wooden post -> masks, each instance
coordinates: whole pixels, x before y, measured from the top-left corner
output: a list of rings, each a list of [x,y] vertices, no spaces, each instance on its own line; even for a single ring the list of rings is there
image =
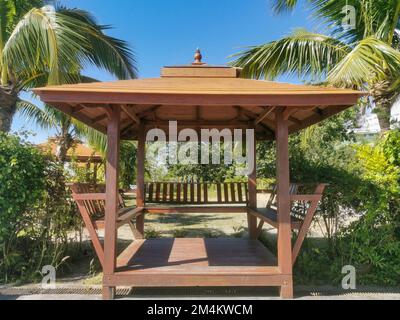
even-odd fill
[[[248,206],[253,209],[257,209],[257,178],[256,151],[256,140],[254,140],[254,147],[253,145],[254,150],[253,154],[249,155],[254,157],[254,167],[252,171],[249,175],[248,178],[248,182],[249,202]],[[258,218],[253,215],[248,213],[247,215],[249,235],[251,239],[256,239],[258,238],[257,227],[257,219]]]
[[[284,114],[285,108],[281,107],[276,109],[276,131],[277,153],[277,182],[278,188],[277,192],[278,202],[278,257],[278,263],[281,273],[289,278],[281,286],[280,294],[282,298],[289,299],[293,299],[292,261],[291,228],[291,220],[290,213],[291,207],[289,190],[290,186],[289,157],[288,138],[289,138],[288,129],[288,121],[285,119]]]
[[[137,202],[137,207],[145,207],[145,192],[144,188],[145,188],[144,174],[145,168],[145,155],[146,133],[145,128],[143,124],[141,124],[139,130],[138,144],[137,157],[137,196],[136,194]],[[144,238],[144,227],[145,213],[136,218],[136,228],[139,234],[137,238],[142,239]]]
[[[113,107],[111,110],[107,127],[107,162],[106,185],[106,199],[105,222],[104,251],[104,266],[103,271],[104,277],[105,277],[115,274],[116,264],[117,229],[116,224],[118,208],[118,195],[119,155],[120,131],[120,111],[119,107]],[[115,287],[103,286],[103,299],[109,300],[114,298],[115,292]]]

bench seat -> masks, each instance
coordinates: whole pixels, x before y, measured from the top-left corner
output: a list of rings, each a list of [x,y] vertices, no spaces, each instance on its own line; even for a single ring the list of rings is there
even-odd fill
[[[278,229],[278,217],[277,210],[276,210],[272,208],[257,208],[257,210],[251,209],[249,209],[253,215],[269,224],[274,227]],[[304,221],[295,217],[291,216],[291,224],[292,230],[298,230],[300,229],[303,222]]]

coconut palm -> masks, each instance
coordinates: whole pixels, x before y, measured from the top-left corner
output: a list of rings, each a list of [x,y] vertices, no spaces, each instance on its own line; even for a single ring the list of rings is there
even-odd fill
[[[88,13],[82,10],[48,6],[41,7],[43,1],[0,0],[0,130],[9,132],[14,114],[19,109],[26,115],[34,118],[42,127],[58,126],[60,138],[61,160],[70,146],[70,142],[74,133],[80,133],[85,132],[79,124],[65,115],[46,106],[43,110],[26,101],[22,101],[19,97],[20,92],[37,86],[52,85],[85,81],[94,81],[80,74],[84,67],[90,64],[105,70],[120,79],[136,78],[135,61],[132,52],[125,42],[106,35],[105,31],[110,27],[97,24],[94,18]]]
[[[328,32],[324,33],[318,33],[305,30],[296,30],[289,35],[279,40],[249,48],[235,55],[236,59],[232,64],[244,68],[244,75],[249,77],[273,79],[283,74],[305,78],[313,83],[322,83],[339,87],[348,87],[369,90],[373,106],[378,117],[382,131],[390,130],[390,114],[393,104],[399,93],[400,82],[398,76],[400,69],[400,33],[399,29],[400,1],[396,0],[308,0],[314,19],[322,22]],[[277,13],[283,13],[291,10],[297,5],[297,0],[274,0],[273,7]],[[348,13],[349,5],[355,8],[356,18],[354,27],[345,24]]]

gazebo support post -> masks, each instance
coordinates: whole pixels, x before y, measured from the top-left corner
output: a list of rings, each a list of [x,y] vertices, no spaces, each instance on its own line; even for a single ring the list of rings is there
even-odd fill
[[[136,194],[137,202],[137,207],[145,207],[145,180],[144,176],[145,166],[145,154],[146,134],[145,127],[142,123],[140,126],[138,139],[137,162],[137,196]],[[144,239],[144,229],[145,215],[143,214],[136,218],[136,227],[138,234],[137,238]]]
[[[107,159],[106,182],[106,199],[105,222],[104,251],[104,258],[103,279],[113,275],[115,273],[116,265],[116,254],[117,232],[116,224],[118,205],[118,186],[119,164],[120,125],[120,110],[118,107],[114,107],[110,110],[107,128]],[[103,299],[108,300],[113,299],[115,295],[115,287],[103,286]]]
[[[252,209],[257,210],[257,176],[256,153],[256,141],[255,139],[251,156],[254,157],[254,166],[252,171],[248,177],[248,183],[249,201],[248,206]],[[258,239],[257,224],[257,218],[253,215],[248,213],[247,215],[248,223],[248,227],[249,237],[252,239]]]
[[[288,120],[286,119],[284,114],[285,108],[281,107],[276,109],[276,131],[277,153],[277,181],[278,189],[277,193],[278,197],[278,221],[279,225],[278,232],[278,263],[281,273],[287,277],[280,289],[281,298],[288,299],[292,299],[293,297],[292,255],[291,234],[291,221],[290,212],[291,206],[289,190],[290,184],[289,159],[289,154],[288,141],[289,137],[288,128]]]

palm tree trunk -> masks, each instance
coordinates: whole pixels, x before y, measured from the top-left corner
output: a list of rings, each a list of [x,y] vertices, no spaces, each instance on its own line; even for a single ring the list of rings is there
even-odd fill
[[[381,130],[382,133],[389,131],[390,131],[391,121],[391,113],[392,103],[379,103],[381,104],[376,104],[375,110],[374,110],[377,116]]]
[[[63,164],[65,164],[65,163],[67,159],[67,155],[69,150],[72,146],[74,140],[69,131],[71,123],[70,119],[67,122],[62,124],[61,130],[61,134],[58,137],[58,146],[57,157],[59,162]]]
[[[11,129],[12,120],[16,112],[16,105],[18,98],[18,93],[13,85],[5,85],[7,86],[0,85],[0,132],[9,132]]]
[[[373,98],[375,105],[374,111],[377,115],[381,130],[382,133],[386,132],[390,130],[391,120],[391,110],[394,103],[396,95],[391,88],[391,81],[385,80],[373,84],[370,89],[370,93]]]

